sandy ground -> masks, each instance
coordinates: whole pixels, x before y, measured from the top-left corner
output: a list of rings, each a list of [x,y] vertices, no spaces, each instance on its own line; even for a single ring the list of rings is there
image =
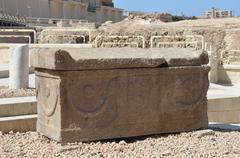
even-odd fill
[[[31,96],[35,96],[36,94],[36,90],[32,88],[28,89],[24,89],[12,90],[7,88],[9,87],[1,86],[0,87],[0,98],[5,98],[20,97]]]
[[[209,129],[201,131],[177,134],[163,135],[157,135],[127,139],[123,140],[122,139],[107,141],[83,143],[72,143],[63,145],[50,140],[47,138],[35,132],[19,133],[11,133],[4,135],[0,134],[0,158],[19,157],[64,157],[68,158],[83,157],[118,157],[122,158],[129,157],[148,157],[152,158],[159,157],[183,157],[181,158],[190,157],[198,158],[221,157],[225,157],[236,158],[240,157],[240,132],[234,131],[214,131]]]
[[[190,20],[186,20],[175,22],[163,22],[157,19],[153,16],[154,17],[147,17],[149,18],[141,17],[127,18],[117,23],[112,23],[106,24],[100,27],[99,30],[103,30],[107,32],[112,32],[117,33],[127,32],[131,33],[132,32],[136,32],[136,30],[143,30],[147,31],[147,29],[152,29],[150,30],[166,28],[170,29],[185,28],[190,28],[194,27],[199,28],[204,28],[211,29],[209,28],[235,29],[239,29],[240,23],[240,18],[238,17],[231,18],[213,19],[206,19]]]

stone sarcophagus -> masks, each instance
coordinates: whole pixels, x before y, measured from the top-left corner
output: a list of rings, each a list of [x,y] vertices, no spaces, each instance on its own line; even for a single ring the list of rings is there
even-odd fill
[[[31,65],[35,68],[38,106],[38,112],[37,131],[57,141],[63,142],[86,141],[146,135],[152,134],[188,131],[208,127],[206,94],[209,86],[208,79],[209,67],[205,65],[208,63],[208,56],[203,50],[183,49],[133,49],[129,48],[115,49],[70,49],[66,50],[56,49],[38,48],[31,51]]]

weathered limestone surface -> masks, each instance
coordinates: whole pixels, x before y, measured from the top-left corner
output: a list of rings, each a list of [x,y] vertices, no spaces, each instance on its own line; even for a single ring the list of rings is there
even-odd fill
[[[32,64],[36,69],[38,96],[38,113],[37,130],[45,135],[58,141],[67,142],[97,140],[113,138],[137,136],[161,133],[166,133],[188,131],[207,127],[208,123],[207,114],[207,102],[206,95],[208,87],[208,77],[209,67],[202,65],[207,63],[207,57],[204,52],[187,49],[156,49],[152,50],[128,49],[70,49],[67,51],[41,49],[32,53]]]
[[[56,70],[87,70],[104,69],[127,68],[140,68],[159,67],[166,64],[170,66],[198,66],[202,64],[207,64],[209,60],[207,53],[202,50],[187,49],[165,48],[148,49],[146,50],[139,48],[132,49],[126,48],[94,48],[96,49],[88,48],[78,49],[54,48],[36,48],[33,50],[31,50],[31,63],[33,67],[45,69]]]

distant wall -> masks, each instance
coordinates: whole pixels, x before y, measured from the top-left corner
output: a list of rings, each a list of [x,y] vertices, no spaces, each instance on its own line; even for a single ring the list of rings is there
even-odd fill
[[[99,8],[98,7],[96,11],[97,17],[96,21],[99,23],[103,23],[107,21],[119,22],[120,21],[123,19],[123,10],[121,9],[110,7],[103,6]]]
[[[18,15],[24,17],[37,17],[48,18],[50,15],[50,8],[48,0],[2,0],[2,3],[0,3],[0,10],[13,15]]]
[[[51,0],[53,1],[45,0],[2,0],[3,3],[0,3],[0,8],[3,12],[8,13],[14,15],[18,15],[22,17],[31,17],[46,18],[50,18],[50,17],[54,18],[69,19],[86,19],[87,4],[85,4],[78,2],[69,1],[65,1]]]

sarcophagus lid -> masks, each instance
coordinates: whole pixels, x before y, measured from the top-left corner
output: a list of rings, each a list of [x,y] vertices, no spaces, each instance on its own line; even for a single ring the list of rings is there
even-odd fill
[[[208,64],[208,56],[206,52],[202,50],[169,48],[167,49],[148,49],[126,48],[118,48],[120,49],[112,48],[87,48],[77,49],[43,48],[36,48],[31,51],[31,65],[36,68],[48,69],[53,70],[83,70],[106,69],[134,68],[151,68],[165,66],[173,67],[180,66],[198,66]]]

